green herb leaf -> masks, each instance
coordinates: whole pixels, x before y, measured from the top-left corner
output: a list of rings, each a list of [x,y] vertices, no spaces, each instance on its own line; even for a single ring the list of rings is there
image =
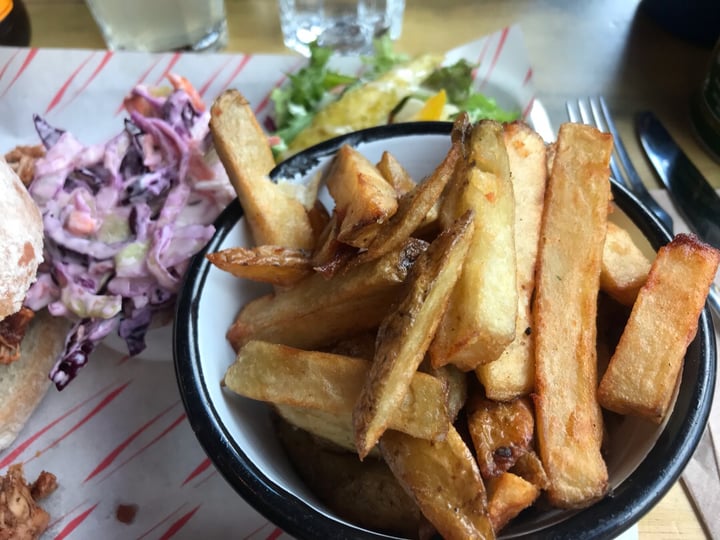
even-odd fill
[[[458,105],[461,110],[467,111],[471,122],[476,122],[482,119],[486,119],[495,120],[501,122],[510,122],[518,119],[520,115],[518,111],[508,111],[504,109],[497,104],[496,100],[478,92],[471,92],[464,102]]]
[[[475,66],[472,65],[463,58],[454,64],[438,68],[423,82],[423,86],[435,92],[445,89],[448,99],[451,103],[458,104],[463,103],[469,96],[472,83],[472,72]]]
[[[288,144],[303,127],[309,124],[314,114],[324,103],[329,92],[339,92],[343,87],[354,84],[358,78],[346,75],[328,69],[327,65],[332,55],[332,50],[320,46],[315,43],[310,43],[310,50],[311,55],[308,64],[296,73],[289,75],[287,84],[273,90],[270,97],[274,106],[275,134],[281,137]]]
[[[367,66],[364,76],[364,78],[372,80],[389,71],[397,65],[409,61],[409,56],[405,54],[395,52],[392,41],[388,35],[386,34],[373,40],[374,55],[363,57],[363,61]]]

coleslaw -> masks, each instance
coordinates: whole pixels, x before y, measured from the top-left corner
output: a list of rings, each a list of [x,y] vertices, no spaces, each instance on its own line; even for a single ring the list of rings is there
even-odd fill
[[[64,388],[77,374],[101,340],[114,331],[126,342],[129,355],[139,354],[145,347],[145,335],[156,317],[171,310],[189,261],[214,234],[213,221],[235,196],[223,167],[212,148],[209,129],[209,113],[186,79],[171,74],[172,91],[161,93],[139,84],[124,102],[128,113],[123,130],[104,144],[84,145],[69,132],[53,127],[37,114],[33,120],[47,154],[38,160],[29,190],[42,213],[45,231],[45,260],[26,298],[26,305],[35,311],[46,307],[52,315],[68,317],[73,323],[64,351],[49,374],[58,389]]]

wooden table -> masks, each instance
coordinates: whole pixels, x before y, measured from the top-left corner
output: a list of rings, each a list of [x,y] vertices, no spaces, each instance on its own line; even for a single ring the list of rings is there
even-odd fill
[[[587,0],[580,2],[564,0],[486,0],[482,2],[407,0],[403,31],[397,49],[410,53],[443,51],[514,23],[521,24],[534,73],[535,86],[554,126],[565,120],[565,101],[579,96],[604,95],[610,105],[632,158],[649,187],[659,187],[642,154],[633,134],[632,115],[636,110],[651,109],[657,113],[690,157],[715,187],[720,187],[720,167],[700,147],[693,137],[688,117],[688,101],[699,85],[710,55],[709,50],[683,41],[664,31],[638,9],[637,2],[626,0]],[[33,47],[103,48],[104,42],[82,0],[26,0],[33,27]],[[270,0],[226,0],[229,29],[229,51],[286,53],[280,34],[276,3]],[[639,538],[706,538],[705,533],[682,486],[679,482],[639,524]]]

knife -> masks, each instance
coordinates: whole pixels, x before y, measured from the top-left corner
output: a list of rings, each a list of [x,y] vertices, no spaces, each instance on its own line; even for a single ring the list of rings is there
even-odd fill
[[[720,249],[720,197],[695,166],[686,156],[654,114],[646,111],[636,114],[635,125],[641,145],[659,177],[665,186],[675,207],[693,232],[704,241]]]

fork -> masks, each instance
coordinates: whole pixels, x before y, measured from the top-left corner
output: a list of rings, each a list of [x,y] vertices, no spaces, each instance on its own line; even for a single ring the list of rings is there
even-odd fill
[[[614,148],[610,163],[611,174],[616,180],[622,182],[657,218],[669,234],[673,235],[673,221],[671,217],[655,200],[644,185],[631,161],[603,97],[591,97],[584,99],[580,98],[574,102],[570,101],[566,102],[566,108],[570,121],[592,125],[603,131],[611,133],[614,140]]]
[[[643,203],[651,210],[660,222],[665,230],[672,236],[674,232],[673,219],[657,202],[645,187],[631,161],[603,97],[588,97],[566,102],[566,108],[568,116],[571,122],[581,122],[595,127],[612,135],[614,140],[614,148],[610,163],[611,174],[616,180],[621,182]],[[708,303],[720,317],[720,292],[713,282],[709,290]]]

